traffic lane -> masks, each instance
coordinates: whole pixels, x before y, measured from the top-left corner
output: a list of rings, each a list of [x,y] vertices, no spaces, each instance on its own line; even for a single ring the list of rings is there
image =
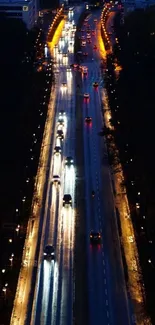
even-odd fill
[[[91,115],[93,120],[92,125],[92,142],[90,150],[91,150],[92,161],[92,165],[91,172],[93,180],[95,192],[95,196],[94,203],[95,207],[94,216],[95,230],[101,232],[101,236],[104,236],[103,232],[102,221],[103,216],[102,203],[103,198],[101,195],[101,188],[102,184],[100,176],[100,166],[98,156],[99,158],[98,143],[98,135],[96,125],[95,111],[99,109],[99,103],[94,103],[94,89],[91,87],[90,91],[91,95]],[[98,323],[102,325],[103,317],[106,324],[109,324],[109,320],[113,324],[113,318],[110,311],[114,314],[114,307],[109,298],[109,294],[107,286],[107,276],[105,264],[103,238],[102,243],[98,248],[98,259],[94,261],[93,265],[95,265],[96,269],[96,286],[98,282],[99,290],[101,290],[100,296],[101,302],[100,309],[98,308]],[[104,317],[103,314],[103,305],[104,307]]]
[[[37,318],[36,323],[38,323],[39,317],[44,319],[47,315],[47,308],[45,308],[45,303],[44,303],[46,300],[46,306],[48,306],[48,298],[50,297],[45,298],[44,293],[46,296],[46,293],[42,286],[41,287],[41,283],[44,283],[44,275],[43,271],[40,275],[41,277],[39,280],[39,294],[37,302]],[[51,221],[50,223],[51,205],[51,197],[55,198],[52,195],[52,191],[50,190],[47,195],[47,199],[49,200],[47,211],[47,223],[45,229],[44,228],[45,234],[45,238],[44,247],[45,247],[49,232],[49,224],[51,224],[55,222],[54,230],[56,230],[57,228],[57,222],[54,221],[57,220],[58,216],[58,212],[56,212],[56,217],[54,211],[52,211],[52,216]],[[61,94],[58,94],[58,98],[57,103],[59,106],[59,101],[61,101],[60,96],[61,98]],[[57,232],[55,231],[54,231],[53,238],[55,237],[54,243],[55,241],[56,243],[56,236]],[[43,250],[42,248],[41,254],[43,255]],[[50,236],[52,232],[52,229],[50,229],[51,231]],[[52,204],[52,210],[54,209]],[[52,157],[51,160],[53,160]],[[52,274],[51,277],[52,279]],[[52,289],[52,284],[51,287]],[[57,129],[57,126],[56,127]],[[46,278],[46,275],[45,276]]]
[[[88,267],[88,292],[89,308],[90,324],[94,325],[95,324],[104,324],[102,323],[108,324],[106,308],[106,300],[103,279],[103,267],[100,246],[98,250],[97,250],[90,245],[89,236],[91,229],[95,229],[96,225],[95,207],[91,195],[92,187],[92,160],[93,158],[91,154],[91,150],[92,134],[91,126],[84,126],[85,130],[84,132],[85,158],[85,164],[86,186],[86,209],[87,225],[86,234],[87,238],[86,243],[87,247]]]
[[[102,157],[100,157],[100,170],[102,170],[102,174],[100,179],[104,179],[104,184],[106,184],[106,189],[101,187],[103,197],[106,197],[106,200],[103,200],[103,215],[105,216],[109,215],[109,218],[104,218],[102,225],[102,227],[105,231],[106,247],[108,248],[107,255],[105,253],[105,258],[108,257],[107,270],[108,268],[108,263],[110,267],[108,273],[111,273],[110,278],[110,286],[113,298],[112,300],[114,304],[114,310],[119,310],[119,314],[117,311],[117,318],[118,324],[123,323],[130,324],[129,313],[128,299],[126,290],[126,286],[124,277],[124,273],[122,261],[120,244],[118,231],[115,216],[115,208],[114,203],[112,186],[111,181],[110,172],[107,160],[104,159],[103,164],[101,161]],[[98,126],[96,131],[100,130],[102,126],[101,120],[102,122],[101,109],[95,110],[96,116],[96,124]],[[98,136],[99,142],[98,152],[103,152],[103,155],[106,154],[106,148],[103,139]],[[100,107],[100,100],[95,101],[96,107]],[[99,91],[98,92],[94,92],[94,96],[100,98]]]
[[[48,182],[47,187],[47,196],[45,202],[44,215],[42,227],[41,232],[41,237],[39,250],[38,263],[39,266],[37,271],[35,287],[34,291],[32,307],[31,313],[30,315],[28,310],[28,318],[30,318],[32,323],[34,323],[35,314],[37,299],[38,290],[38,286],[40,279],[39,280],[40,275],[40,271],[39,268],[42,262],[43,252],[45,246],[44,243],[44,233],[45,233],[47,228],[46,227],[47,220],[49,219],[49,214],[48,207],[50,206],[51,202],[52,191],[51,182],[53,165],[53,161],[52,156],[54,145],[54,138],[56,126],[55,122],[54,125],[54,131],[52,132],[51,139],[52,144],[50,154],[49,160],[50,168],[49,178],[50,182]],[[49,197],[49,201],[48,199]]]
[[[102,191],[103,185],[103,181],[105,187],[105,183],[104,178],[102,182],[102,178],[101,175],[100,150],[98,140],[99,136],[98,135],[98,130],[97,123],[98,125],[96,114],[97,110],[101,108],[100,107],[99,102],[95,100],[95,94],[92,95],[94,95],[92,99],[93,103],[92,115],[94,128],[93,129],[94,135],[93,133],[94,139],[94,145],[95,153],[94,151],[95,156],[94,158],[96,167],[95,170],[96,171],[94,176],[95,178],[97,194],[97,205],[96,209],[98,214],[96,217],[97,220],[99,225],[99,230],[101,231],[102,237],[102,244],[103,242],[102,253],[103,273],[106,281],[104,289],[103,289],[105,293],[105,298],[107,306],[107,314],[108,320],[109,322],[109,318],[112,324],[117,324],[116,320],[116,316],[114,322],[114,316],[117,312],[115,298],[116,298],[114,294],[113,293],[113,280],[111,277],[112,275],[110,271],[109,262],[109,247],[107,246],[107,242],[105,239],[105,229],[106,225],[105,224],[104,219],[106,219],[109,214],[109,210],[105,216],[103,208],[105,197],[108,201],[107,194],[104,197]]]
[[[51,288],[50,291],[47,289],[53,287],[53,265],[51,268],[50,265],[54,263],[51,260],[45,261],[43,255],[44,249],[47,244],[51,244],[55,246],[56,248],[55,242],[56,244],[57,233],[56,229],[57,229],[59,209],[59,190],[55,188],[52,196],[51,187],[52,189],[52,185],[51,183],[49,194],[46,223],[45,228],[43,228],[44,232],[44,239],[40,248],[40,269],[41,269],[38,275],[37,284],[38,290],[35,303],[36,304],[35,323],[36,324],[42,323],[42,319],[46,320],[48,312],[48,304],[49,296],[50,298],[49,292],[51,293]],[[52,237],[53,241],[50,241]],[[51,201],[51,196],[52,198],[52,204]],[[46,280],[49,279],[49,282]]]
[[[94,105],[94,107],[97,107],[97,105]],[[125,321],[127,323],[125,319],[122,321]]]
[[[73,235],[74,227],[74,213],[72,208],[70,207],[68,208],[64,207],[62,213],[62,231],[61,233],[63,245],[62,267],[62,277],[61,292],[60,313],[60,320],[58,324],[63,325],[71,325],[72,323],[72,303],[73,299],[72,294],[72,284],[73,262],[73,255],[74,239]]]

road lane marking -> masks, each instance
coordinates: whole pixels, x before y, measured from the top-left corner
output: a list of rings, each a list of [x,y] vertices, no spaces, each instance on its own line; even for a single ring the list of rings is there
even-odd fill
[[[105,293],[107,296],[107,289],[105,289]]]
[[[104,284],[106,284],[106,279],[104,279]],[[106,290],[106,289],[105,288],[105,290]]]
[[[109,312],[107,310],[107,316],[109,319]]]
[[[106,304],[108,307],[108,300],[106,298]]]
[[[103,265],[105,265],[104,259],[103,261]]]

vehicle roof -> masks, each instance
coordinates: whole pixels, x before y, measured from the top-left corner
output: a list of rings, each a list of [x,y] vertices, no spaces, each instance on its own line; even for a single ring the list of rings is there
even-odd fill
[[[64,194],[64,198],[71,198],[71,195],[69,194]]]
[[[46,245],[45,250],[48,250],[53,251],[54,250],[54,246],[50,245]]]
[[[90,233],[90,234],[95,235],[99,235],[100,233],[101,232],[92,230]]]

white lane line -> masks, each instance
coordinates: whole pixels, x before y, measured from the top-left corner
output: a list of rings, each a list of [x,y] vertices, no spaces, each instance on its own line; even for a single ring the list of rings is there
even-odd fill
[[[104,274],[106,273],[105,270],[106,269],[103,270]]]
[[[98,216],[100,220],[101,216],[101,215]]]
[[[106,284],[106,278],[104,278],[104,284]],[[105,290],[106,290],[106,289],[105,288]]]
[[[104,259],[103,261],[103,265],[105,265]]]
[[[106,306],[108,306],[108,300],[106,298]]]
[[[104,252],[102,250],[102,256],[104,256]]]
[[[109,319],[109,312],[107,310],[107,316]]]

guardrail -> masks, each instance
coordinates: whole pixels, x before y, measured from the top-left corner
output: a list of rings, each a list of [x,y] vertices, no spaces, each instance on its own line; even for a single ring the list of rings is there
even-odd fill
[[[107,18],[108,18],[108,14],[111,8],[110,8],[106,6],[105,6],[101,14],[101,35],[103,39],[104,43],[104,44],[106,51],[110,51],[111,49],[111,44],[108,34],[107,34],[105,26]]]
[[[55,32],[57,28],[57,27],[62,19],[63,19],[64,15],[64,5],[62,5],[60,9],[58,11],[54,19],[53,18],[53,22],[52,22],[50,27],[49,30],[47,37],[47,42],[51,42]]]

